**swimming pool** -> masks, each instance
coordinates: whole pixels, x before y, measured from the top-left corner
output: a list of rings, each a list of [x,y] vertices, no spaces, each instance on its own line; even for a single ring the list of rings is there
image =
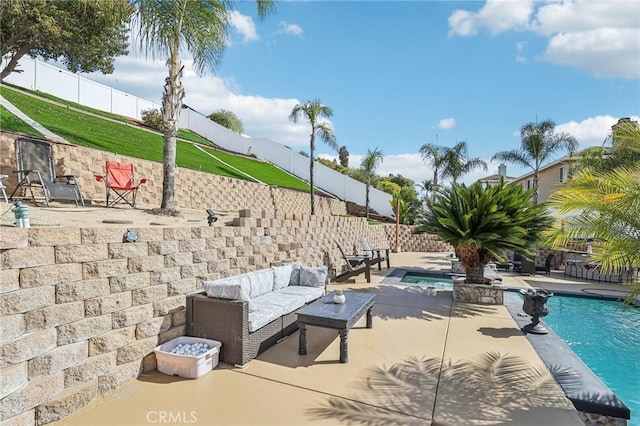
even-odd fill
[[[403,276],[400,281],[401,283],[416,284],[427,287],[432,287],[438,290],[453,290],[453,281],[450,275],[426,272],[408,271]]]
[[[542,319],[582,360],[627,406],[632,413],[628,425],[640,426],[640,356],[640,309],[634,308],[622,309],[620,302],[588,298],[555,295],[548,299],[549,314]]]

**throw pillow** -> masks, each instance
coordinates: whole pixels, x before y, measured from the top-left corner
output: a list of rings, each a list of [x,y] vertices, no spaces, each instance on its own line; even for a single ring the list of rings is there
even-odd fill
[[[302,266],[300,269],[300,286],[317,287],[324,287],[326,282],[327,276],[327,266],[315,267],[308,267]]]
[[[292,268],[291,276],[290,278],[289,285],[300,285],[300,268],[302,267],[302,263],[296,262],[291,264]]]
[[[293,264],[287,264],[285,265],[276,267],[272,267],[274,278],[273,290],[278,290],[289,286],[293,269]]]

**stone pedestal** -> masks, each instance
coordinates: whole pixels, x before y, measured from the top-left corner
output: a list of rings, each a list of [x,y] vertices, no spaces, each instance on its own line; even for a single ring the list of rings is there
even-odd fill
[[[470,303],[496,305],[502,305],[504,300],[503,296],[504,288],[500,285],[472,284],[467,284],[463,282],[454,282],[453,287],[453,296],[455,301],[460,301]]]

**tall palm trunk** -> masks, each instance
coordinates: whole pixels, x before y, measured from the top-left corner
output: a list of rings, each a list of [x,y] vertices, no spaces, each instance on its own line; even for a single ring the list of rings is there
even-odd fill
[[[311,215],[315,215],[314,182],[314,167],[315,163],[314,159],[315,141],[315,129],[312,129],[312,132],[310,140],[310,189],[311,211]]]
[[[164,126],[163,132],[164,136],[163,155],[163,189],[161,207],[162,209],[175,210],[176,206],[175,199],[175,181],[176,159],[176,142],[178,131],[179,119],[182,106],[182,100],[185,94],[184,88],[181,83],[182,70],[183,68],[180,61],[176,55],[172,55],[169,61],[169,75],[166,81],[163,99],[162,111]]]
[[[533,185],[532,204],[537,205],[538,196],[539,178],[539,174],[537,169],[534,173]]]

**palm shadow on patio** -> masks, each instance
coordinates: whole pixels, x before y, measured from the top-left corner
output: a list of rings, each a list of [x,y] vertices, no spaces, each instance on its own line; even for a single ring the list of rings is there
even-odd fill
[[[430,424],[492,424],[517,423],[517,419],[534,419],[536,409],[557,410],[568,410],[571,405],[561,392],[551,376],[544,368],[534,367],[526,359],[516,356],[503,355],[497,352],[488,352],[467,360],[441,362],[439,358],[423,358],[411,357],[390,366],[374,367],[364,374],[356,386],[360,391],[348,398],[329,397],[321,406],[309,409],[308,413],[313,419],[338,421],[346,424],[355,423],[371,426]]]

